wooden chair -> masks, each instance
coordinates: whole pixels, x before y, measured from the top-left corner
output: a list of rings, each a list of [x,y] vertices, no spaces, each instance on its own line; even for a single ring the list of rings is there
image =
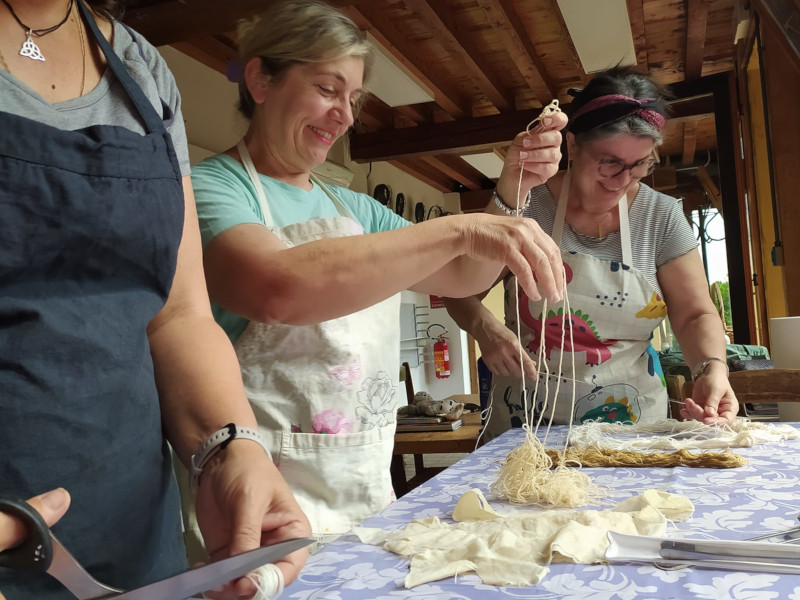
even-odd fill
[[[800,402],[800,369],[761,369],[737,371],[731,372],[729,377],[732,388],[740,404],[740,416],[747,416],[744,406],[750,404],[788,402]],[[680,419],[679,410],[685,398],[691,397],[694,384],[678,374],[678,376],[667,376],[667,387],[670,400],[671,414],[673,418]]]

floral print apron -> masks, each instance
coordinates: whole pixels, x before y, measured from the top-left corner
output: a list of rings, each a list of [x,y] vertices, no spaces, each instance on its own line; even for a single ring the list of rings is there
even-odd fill
[[[311,522],[313,533],[321,540],[343,533],[384,507],[394,499],[390,470],[396,419],[396,387],[399,380],[399,294],[364,310],[314,325],[300,326],[251,322],[235,345],[247,393],[272,456]],[[313,219],[279,229],[274,226],[263,188],[244,144],[237,147],[258,194],[266,226],[288,246],[295,246],[320,239],[363,234],[363,230],[347,207],[319,181],[340,213],[338,217]]]

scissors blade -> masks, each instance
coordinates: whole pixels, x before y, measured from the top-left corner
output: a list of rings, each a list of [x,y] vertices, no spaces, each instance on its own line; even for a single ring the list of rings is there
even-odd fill
[[[111,600],[181,600],[200,592],[207,591],[242,576],[255,569],[281,558],[314,542],[314,538],[299,538],[260,548],[199,567],[160,581],[118,595],[106,596]]]

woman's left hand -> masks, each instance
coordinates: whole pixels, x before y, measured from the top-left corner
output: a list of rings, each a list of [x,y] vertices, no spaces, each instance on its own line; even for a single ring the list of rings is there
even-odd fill
[[[716,370],[705,373],[696,380],[694,384],[692,398],[686,398],[685,407],[679,412],[684,419],[694,419],[710,425],[732,423],[738,414],[739,404],[727,378],[727,373],[721,364]]]
[[[287,483],[264,451],[258,444],[248,440],[239,440],[231,443],[208,463],[201,476],[196,501],[197,518],[211,561],[225,558],[266,545],[311,534],[310,524],[294,498]],[[231,600],[251,597],[258,591],[250,579],[243,577],[205,595],[216,600]],[[286,586],[295,580],[307,557],[308,551],[304,549],[288,555],[275,563],[281,569]]]

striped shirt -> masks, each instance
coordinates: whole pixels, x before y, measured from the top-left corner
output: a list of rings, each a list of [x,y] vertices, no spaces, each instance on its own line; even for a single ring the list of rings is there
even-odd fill
[[[642,273],[650,284],[661,294],[661,290],[656,275],[659,268],[675,258],[695,249],[698,243],[691,226],[684,214],[681,201],[656,191],[640,182],[639,190],[629,210],[633,267]],[[622,261],[620,232],[616,231],[602,238],[592,237],[576,232],[566,223],[562,234],[561,249],[587,254],[600,259]],[[545,184],[531,189],[531,201],[523,215],[535,219],[546,233],[552,234],[557,204]]]

